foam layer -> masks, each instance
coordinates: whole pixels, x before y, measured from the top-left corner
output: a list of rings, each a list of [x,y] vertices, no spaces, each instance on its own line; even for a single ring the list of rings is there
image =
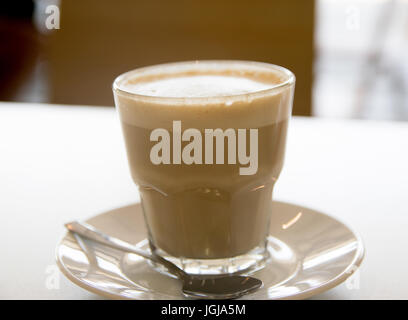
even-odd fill
[[[184,128],[254,128],[264,126],[288,119],[291,112],[291,104],[293,95],[294,79],[293,75],[287,70],[268,64],[234,61],[205,61],[168,64],[139,69],[127,73],[117,78],[114,84],[115,101],[122,121],[143,128],[161,128],[172,129],[172,120],[181,120]]]
[[[161,79],[149,82],[129,83],[125,83],[122,87],[124,90],[132,93],[143,95],[161,97],[176,97],[181,98],[185,97],[189,98],[196,97],[208,97],[227,96],[244,94],[268,89],[274,86],[270,83],[265,83],[242,77],[238,77],[218,75],[195,75],[191,76],[185,76]]]

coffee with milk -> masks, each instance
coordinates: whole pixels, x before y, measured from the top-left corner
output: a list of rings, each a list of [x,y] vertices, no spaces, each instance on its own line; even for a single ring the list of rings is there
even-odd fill
[[[169,64],[139,69],[124,74],[116,79],[114,86],[115,100],[122,126],[132,178],[139,187],[144,215],[152,246],[168,256],[184,259],[225,259],[244,255],[257,248],[264,248],[269,225],[273,187],[282,169],[288,123],[291,112],[294,87],[294,76],[286,69],[269,64],[234,61],[202,61]]]

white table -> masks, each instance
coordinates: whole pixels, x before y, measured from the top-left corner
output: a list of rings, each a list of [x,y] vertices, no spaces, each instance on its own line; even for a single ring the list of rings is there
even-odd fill
[[[54,258],[55,245],[64,231],[63,223],[72,219],[81,219],[138,201],[138,193],[130,178],[118,118],[113,108],[6,103],[0,104],[0,299],[94,299],[98,297],[74,285],[57,271]],[[362,235],[366,246],[366,256],[358,275],[351,286],[343,284],[314,298],[319,299],[408,299],[408,123],[312,119],[295,117],[290,126],[285,167],[275,189],[275,199],[292,202],[314,208],[341,219]]]

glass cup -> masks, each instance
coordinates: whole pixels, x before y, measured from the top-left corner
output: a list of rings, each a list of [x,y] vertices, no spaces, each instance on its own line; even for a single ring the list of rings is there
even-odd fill
[[[272,191],[281,171],[284,159],[287,129],[292,107],[295,81],[294,75],[287,69],[271,64],[243,61],[195,61],[165,64],[137,69],[123,74],[116,78],[113,85],[114,98],[122,126],[132,178],[139,188],[150,248],[155,253],[173,262],[190,274],[220,274],[246,272],[262,268],[268,259],[267,240],[271,213]]]

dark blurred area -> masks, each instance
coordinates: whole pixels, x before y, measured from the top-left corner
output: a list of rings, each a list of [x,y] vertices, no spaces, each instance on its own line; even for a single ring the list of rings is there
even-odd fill
[[[2,41],[0,95],[0,100],[56,103],[61,104],[102,105],[113,106],[111,84],[115,76],[125,71],[142,66],[174,61],[206,59],[237,59],[270,62],[284,66],[294,71],[297,77],[296,104],[295,110],[297,114],[307,115],[311,113],[311,89],[312,79],[314,3],[310,1],[244,1],[240,0],[214,1],[121,0],[117,1],[100,0],[62,1],[21,1],[14,1],[12,6],[4,5],[13,1],[2,1],[1,34]],[[45,10],[48,5],[58,5],[60,13],[60,29],[46,30],[44,26],[46,17]],[[41,23],[38,14],[43,18]]]
[[[10,1],[2,0],[0,6],[0,101],[34,102],[64,104],[113,106],[111,84],[114,78],[121,73],[142,66],[175,61],[207,59],[235,59],[261,61],[281,65],[293,71],[297,77],[294,114],[333,117],[408,120],[408,2],[403,0],[324,0],[308,1],[300,0],[208,1],[174,0],[83,0],[79,1],[59,0]],[[58,28],[47,27],[47,19],[56,14],[55,7],[58,12]]]
[[[40,49],[40,36],[33,23],[34,5],[33,1],[19,0],[21,1],[2,1],[0,5],[0,100],[11,101],[15,101],[18,97],[17,93],[35,66]]]

